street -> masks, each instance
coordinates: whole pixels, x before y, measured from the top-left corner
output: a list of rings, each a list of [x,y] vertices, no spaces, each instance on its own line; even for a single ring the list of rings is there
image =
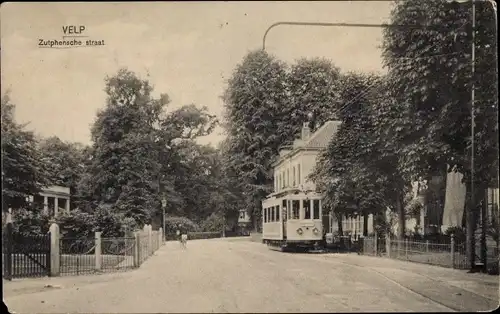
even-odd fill
[[[271,251],[262,244],[240,238],[190,241],[187,250],[181,249],[178,243],[169,242],[137,270],[114,274],[4,282],[4,299],[10,310],[19,313],[50,313],[73,312],[101,313],[122,312],[132,313],[159,312],[310,312],[437,311],[467,311],[490,310],[498,306],[498,277],[466,273],[462,271],[371,257],[341,254],[294,254]],[[49,282],[54,288],[43,288]]]

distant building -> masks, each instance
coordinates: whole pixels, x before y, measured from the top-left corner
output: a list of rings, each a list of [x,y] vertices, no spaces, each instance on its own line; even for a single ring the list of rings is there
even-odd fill
[[[413,187],[413,198],[423,205],[417,217],[407,217],[405,230],[414,232],[416,229],[421,235],[436,233],[444,233],[449,227],[465,227],[466,185],[462,183],[463,175],[457,172],[449,172],[446,177],[434,176],[430,182],[424,181],[420,183],[414,182]],[[485,191],[485,195],[487,203],[487,219],[490,223],[495,218],[497,222],[499,218],[499,188],[490,188]],[[430,191],[436,193],[443,187],[445,189],[444,194],[444,203],[428,197]],[[393,232],[397,232],[398,227],[396,222],[393,226]]]
[[[68,187],[59,186],[53,185],[55,186],[50,186],[44,189],[37,195],[29,197],[29,201],[36,205],[42,206],[45,213],[51,216],[56,216],[59,212],[63,211],[68,212],[71,210],[70,205],[70,188]]]
[[[245,209],[243,209],[239,211],[238,222],[238,228],[242,234],[247,234],[250,232],[250,228],[251,222],[250,217]]]

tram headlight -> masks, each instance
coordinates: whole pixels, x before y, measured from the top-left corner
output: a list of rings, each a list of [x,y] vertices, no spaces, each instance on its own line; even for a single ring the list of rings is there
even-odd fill
[[[317,228],[315,228],[312,230],[315,236],[316,235],[320,232],[319,231]]]
[[[298,228],[297,231],[298,234],[301,235],[303,234],[303,230],[300,228]]]

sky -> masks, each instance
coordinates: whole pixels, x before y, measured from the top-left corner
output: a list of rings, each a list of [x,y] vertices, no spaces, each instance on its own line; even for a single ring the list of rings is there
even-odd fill
[[[271,24],[281,21],[312,22],[382,23],[388,21],[391,3],[378,1],[303,1],[221,2],[145,2],[37,3],[2,3],[0,10],[1,34],[1,83],[2,97],[8,89],[12,101],[16,106],[16,118],[18,122],[29,123],[27,127],[42,136],[57,136],[63,140],[90,144],[90,128],[98,110],[105,107],[104,77],[116,74],[119,69],[125,67],[144,78],[148,78],[155,88],[155,95],[166,92],[172,100],[169,111],[191,103],[205,107],[222,120],[223,104],[220,98],[234,69],[249,51],[261,49],[263,35]],[[320,57],[329,59],[343,71],[383,72],[380,48],[382,36],[380,28],[349,28],[298,26],[280,26],[270,31],[266,41],[266,51],[289,64],[300,58]],[[105,46],[83,47],[68,49],[38,49],[39,40],[62,40],[64,26],[85,27],[83,40],[104,40]],[[212,134],[200,139],[199,143],[216,145],[224,136],[220,128]]]

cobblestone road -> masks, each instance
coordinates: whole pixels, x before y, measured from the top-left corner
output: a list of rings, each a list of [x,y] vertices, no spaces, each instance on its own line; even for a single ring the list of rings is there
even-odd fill
[[[490,310],[498,306],[498,277],[482,277],[476,274],[469,275],[459,271],[364,256],[335,254],[292,254],[270,251],[260,243],[222,239],[191,241],[187,250],[182,250],[177,243],[168,243],[138,269],[130,272],[107,275],[4,282],[4,299],[10,309],[18,313],[117,312],[138,313],[155,312],[299,312],[432,311]],[[48,282],[56,288],[50,289],[42,288]]]

